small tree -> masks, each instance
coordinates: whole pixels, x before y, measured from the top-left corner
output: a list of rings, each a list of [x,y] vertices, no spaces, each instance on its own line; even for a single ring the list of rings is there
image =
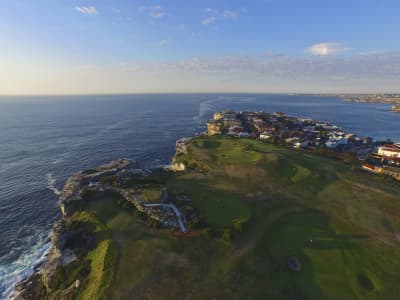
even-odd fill
[[[245,218],[237,218],[239,219],[235,219],[232,221],[234,230],[237,232],[241,233],[243,231],[244,227],[248,220]]]

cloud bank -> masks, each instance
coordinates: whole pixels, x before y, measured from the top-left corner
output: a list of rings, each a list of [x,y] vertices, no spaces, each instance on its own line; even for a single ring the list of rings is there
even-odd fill
[[[160,72],[174,72],[191,73],[214,74],[251,74],[259,76],[274,77],[283,79],[288,78],[296,79],[307,78],[314,78],[330,80],[345,79],[375,78],[384,79],[400,79],[400,53],[381,53],[361,54],[348,57],[323,56],[301,57],[280,54],[268,53],[252,56],[231,56],[208,58],[193,58],[181,61],[160,63],[128,63],[124,65],[125,71]]]
[[[73,65],[60,63],[57,76],[54,76],[54,65],[48,66],[23,64],[19,69],[14,66],[0,65],[6,72],[0,78],[0,90],[4,93],[47,93],[51,94],[68,93],[122,93],[171,92],[217,92],[294,93],[302,92],[309,93],[351,93],[400,92],[400,52],[354,54],[346,56],[335,55],[319,56],[297,56],[269,52],[256,55],[237,55],[214,57],[193,58],[182,60],[159,62],[139,62],[129,61],[121,63],[102,65],[95,64]],[[161,46],[167,42],[161,41],[158,46]]]

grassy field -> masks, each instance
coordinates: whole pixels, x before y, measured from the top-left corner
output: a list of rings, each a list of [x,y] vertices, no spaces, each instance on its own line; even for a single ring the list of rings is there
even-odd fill
[[[400,190],[397,182],[358,171],[357,167],[334,160],[251,140],[220,137],[196,138],[189,146],[189,153],[180,157],[180,161],[189,161],[196,169],[166,177],[164,184],[170,194],[184,194],[190,198],[207,231],[196,237],[184,238],[166,229],[148,228],[133,209],[119,207],[118,196],[95,197],[72,216],[70,225],[84,227],[96,235],[97,245],[81,258],[90,260],[90,270],[76,296],[80,299],[398,299],[400,287]],[[288,269],[287,258],[295,256],[302,265],[298,272]],[[220,237],[224,231],[230,231],[231,241],[226,241]],[[148,198],[161,196],[156,190],[148,190]],[[243,225],[238,229],[237,220],[243,220]]]

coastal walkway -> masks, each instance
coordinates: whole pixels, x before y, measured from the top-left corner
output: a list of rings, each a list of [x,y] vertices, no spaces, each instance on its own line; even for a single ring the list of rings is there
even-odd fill
[[[150,204],[143,204],[144,207],[165,207],[169,208],[173,210],[177,218],[179,226],[182,232],[185,233],[187,231],[183,221],[183,217],[179,210],[178,210],[174,204],[158,203],[152,203]]]

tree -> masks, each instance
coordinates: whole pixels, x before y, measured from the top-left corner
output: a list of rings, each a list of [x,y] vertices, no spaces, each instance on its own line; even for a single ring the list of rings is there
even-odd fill
[[[244,227],[248,220],[247,218],[237,218],[239,219],[235,219],[232,221],[234,230],[240,233],[243,231]]]

